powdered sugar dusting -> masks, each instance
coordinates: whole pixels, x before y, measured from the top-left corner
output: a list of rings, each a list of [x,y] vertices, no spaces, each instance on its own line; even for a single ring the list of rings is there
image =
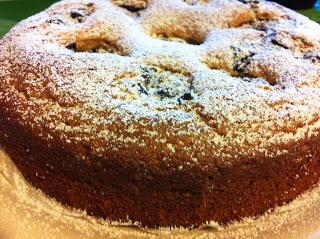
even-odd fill
[[[0,43],[0,101],[15,105],[19,123],[32,128],[50,143],[53,138],[72,146],[91,144],[92,153],[103,156],[105,152],[120,154],[130,148],[135,148],[134,154],[142,160],[177,160],[180,167],[182,159],[190,163],[205,163],[210,158],[236,158],[243,155],[252,156],[258,153],[270,156],[287,152],[286,148],[272,147],[319,134],[320,76],[320,25],[273,3],[264,2],[247,4],[234,0],[199,1],[195,2],[175,0],[129,1],[69,0],[57,3],[47,10],[20,23]],[[83,159],[89,156],[79,152],[78,157]],[[149,145],[148,151],[143,150]]]

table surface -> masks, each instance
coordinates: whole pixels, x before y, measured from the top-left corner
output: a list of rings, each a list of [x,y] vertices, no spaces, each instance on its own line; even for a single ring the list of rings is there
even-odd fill
[[[35,1],[29,0],[0,0],[0,37],[4,35],[7,31],[19,21],[42,10],[46,8],[57,0],[39,0]],[[320,0],[319,0],[315,8],[311,9],[303,10],[299,11],[303,14],[316,21],[320,23]]]

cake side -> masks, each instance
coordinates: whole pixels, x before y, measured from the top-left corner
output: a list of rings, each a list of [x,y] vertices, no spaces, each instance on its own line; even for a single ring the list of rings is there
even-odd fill
[[[25,180],[10,158],[2,151],[0,154],[0,186],[0,223],[1,225],[0,234],[8,239],[15,238],[26,238],[40,239],[45,234],[48,239],[66,237],[71,239],[76,238],[96,239],[105,238],[150,238],[150,236],[157,238],[170,238],[181,239],[198,237],[210,239],[214,236],[220,239],[224,239],[232,237],[245,238],[263,238],[267,239],[296,238],[312,238],[317,237],[319,226],[319,220],[318,216],[320,208],[319,205],[320,190],[319,186],[307,191],[290,203],[276,208],[273,212],[268,212],[256,219],[248,218],[226,225],[219,225],[215,222],[211,222],[196,230],[192,230],[180,228],[159,228],[161,229],[141,228],[137,224],[129,223],[110,222],[91,216],[80,210],[75,210],[63,205],[52,198],[46,196],[42,192],[31,185]]]
[[[1,144],[28,181],[48,195],[69,206],[85,210],[88,214],[114,221],[132,221],[148,227],[198,227],[210,221],[214,221],[223,224],[246,217],[253,217],[258,216],[275,207],[289,202],[308,189],[313,187],[319,180],[319,171],[320,145],[319,137],[313,137],[294,144],[286,145],[287,155],[271,158],[266,157],[246,158],[240,158],[231,164],[219,163],[202,168],[195,165],[177,170],[166,165],[140,164],[127,154],[122,158],[116,158],[112,155],[103,159],[92,157],[92,163],[88,165],[83,161],[77,159],[76,151],[71,153],[67,145],[62,149],[61,142],[52,143],[48,148],[48,144],[33,134],[32,130],[20,127],[10,114],[10,121],[5,120],[9,116],[1,112],[0,123],[1,135],[0,140]]]

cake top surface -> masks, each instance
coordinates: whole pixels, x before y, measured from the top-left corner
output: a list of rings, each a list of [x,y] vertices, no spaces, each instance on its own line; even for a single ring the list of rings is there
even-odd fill
[[[304,138],[319,134],[320,122],[320,26],[305,17],[274,3],[264,1],[212,0],[116,0],[112,1],[94,0],[67,0],[56,3],[48,9],[20,23],[0,41],[0,101],[6,110],[15,111],[11,116],[21,124],[32,128],[34,133],[44,138],[50,144],[56,140],[90,163],[91,155],[125,158],[128,152],[137,160],[173,164],[179,169],[194,164],[208,164],[218,160],[229,161],[236,158],[280,155],[286,153],[290,144]]]

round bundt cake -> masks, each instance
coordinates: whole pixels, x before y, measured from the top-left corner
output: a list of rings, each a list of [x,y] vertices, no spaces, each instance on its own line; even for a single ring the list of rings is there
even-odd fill
[[[0,42],[0,144],[27,180],[46,194],[71,207],[85,210],[88,214],[114,221],[133,221],[147,227],[197,227],[211,220],[223,224],[246,217],[254,217],[292,200],[319,182],[320,170],[320,25],[275,3],[263,1],[237,0],[66,0],[57,3],[48,9],[19,23]]]

